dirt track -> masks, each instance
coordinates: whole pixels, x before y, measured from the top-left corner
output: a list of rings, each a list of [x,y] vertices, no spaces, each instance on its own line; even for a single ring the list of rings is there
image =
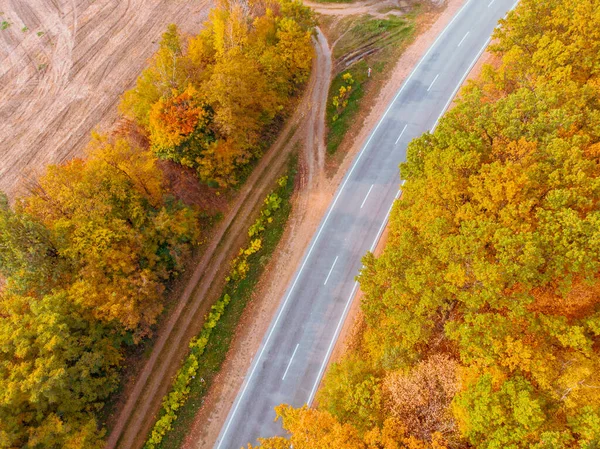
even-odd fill
[[[184,32],[197,32],[208,11],[209,0],[0,0],[0,22],[7,22],[11,25],[0,31],[0,189],[13,195],[22,176],[41,171],[48,163],[59,163],[80,154],[89,138],[90,131],[98,126],[105,128],[111,125],[116,117],[116,104],[121,93],[131,86],[157,47],[157,43],[167,24],[176,22]]]
[[[297,141],[303,143],[306,149],[305,158],[307,167],[320,167],[322,173],[325,148],[323,143],[324,127],[319,124],[324,118],[324,107],[329,85],[331,66],[331,56],[325,39],[320,32],[315,46],[316,52],[312,75],[301,102],[294,115],[287,123],[276,142],[263,157],[242,188],[230,210],[219,225],[194,272],[187,283],[185,290],[179,299],[176,308],[162,328],[149,358],[134,384],[107,440],[106,449],[122,448],[127,449],[141,447],[154,421],[164,395],[170,387],[171,380],[186,351],[191,329],[199,324],[193,320],[208,306],[206,299],[211,289],[227,259],[239,246],[239,240],[245,236],[245,231],[251,223],[252,212],[262,201],[280,171],[284,166]],[[307,184],[312,185],[316,180],[311,176],[307,176]]]
[[[409,5],[408,2],[401,0],[371,0],[348,3],[322,3],[315,1],[305,0],[304,4],[311,7],[316,12],[325,15],[334,16],[338,18],[347,16],[368,14],[373,17],[384,18],[389,14],[396,15],[402,15],[401,9]],[[397,10],[390,8],[399,8]],[[379,12],[387,10],[387,12]]]

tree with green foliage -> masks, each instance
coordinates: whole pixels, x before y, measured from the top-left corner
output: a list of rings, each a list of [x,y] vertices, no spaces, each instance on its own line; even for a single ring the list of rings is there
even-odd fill
[[[34,289],[39,292],[47,291],[56,281],[55,277],[65,270],[59,267],[63,261],[58,257],[58,252],[49,232],[43,225],[27,214],[20,211],[13,211],[5,194],[0,193],[0,272],[10,283],[10,289],[25,295],[29,289]]]
[[[342,422],[351,424],[356,428],[363,431],[383,422],[384,416],[380,413],[382,405],[381,379],[375,373],[368,361],[362,360],[357,356],[351,356],[332,365],[317,398],[321,408],[326,410]]]
[[[65,448],[80,449],[101,448],[103,432],[99,431],[94,414],[116,386],[118,378],[116,369],[121,359],[119,348],[121,336],[112,329],[95,321],[85,309],[72,305],[65,291],[36,298],[5,293],[0,296],[0,418],[0,448]]]

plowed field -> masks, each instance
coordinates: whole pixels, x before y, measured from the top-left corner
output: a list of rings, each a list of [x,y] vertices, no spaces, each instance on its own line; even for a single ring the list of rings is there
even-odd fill
[[[169,23],[176,23],[183,32],[197,32],[208,11],[210,0],[0,0],[0,189],[14,196],[22,179],[41,170],[49,163],[59,163],[80,154],[94,128],[107,129],[117,116],[116,105],[121,93],[131,86],[156,48],[161,35]]]

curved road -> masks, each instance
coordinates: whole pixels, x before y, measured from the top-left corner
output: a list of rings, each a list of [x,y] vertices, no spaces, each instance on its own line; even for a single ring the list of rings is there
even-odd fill
[[[514,0],[468,0],[429,49],[397,94],[356,158],[340,187],[313,239],[252,364],[214,447],[218,449],[237,449],[250,443],[256,444],[256,438],[285,434],[279,422],[274,422],[274,407],[283,402],[297,407],[312,402],[334,344],[358,286],[354,279],[360,269],[362,256],[375,246],[385,226],[393,201],[398,195],[399,163],[405,160],[407,144],[414,138],[433,128],[454,97],[470,70],[489,43],[490,36],[497,23],[514,5]]]

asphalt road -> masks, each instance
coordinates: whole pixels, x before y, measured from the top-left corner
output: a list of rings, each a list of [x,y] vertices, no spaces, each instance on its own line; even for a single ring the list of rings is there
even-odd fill
[[[360,269],[362,256],[376,244],[387,221],[392,203],[399,193],[399,163],[405,161],[407,144],[414,138],[435,127],[468,73],[488,44],[490,36],[497,23],[514,5],[514,0],[469,0],[455,16],[421,60],[397,94],[366,142],[345,177],[311,243],[296,274],[283,299],[232,407],[214,449],[238,449],[250,442],[256,445],[256,438],[285,434],[279,422],[274,422],[274,407],[282,402],[298,407],[312,402],[336,339],[358,286],[354,279]]]

